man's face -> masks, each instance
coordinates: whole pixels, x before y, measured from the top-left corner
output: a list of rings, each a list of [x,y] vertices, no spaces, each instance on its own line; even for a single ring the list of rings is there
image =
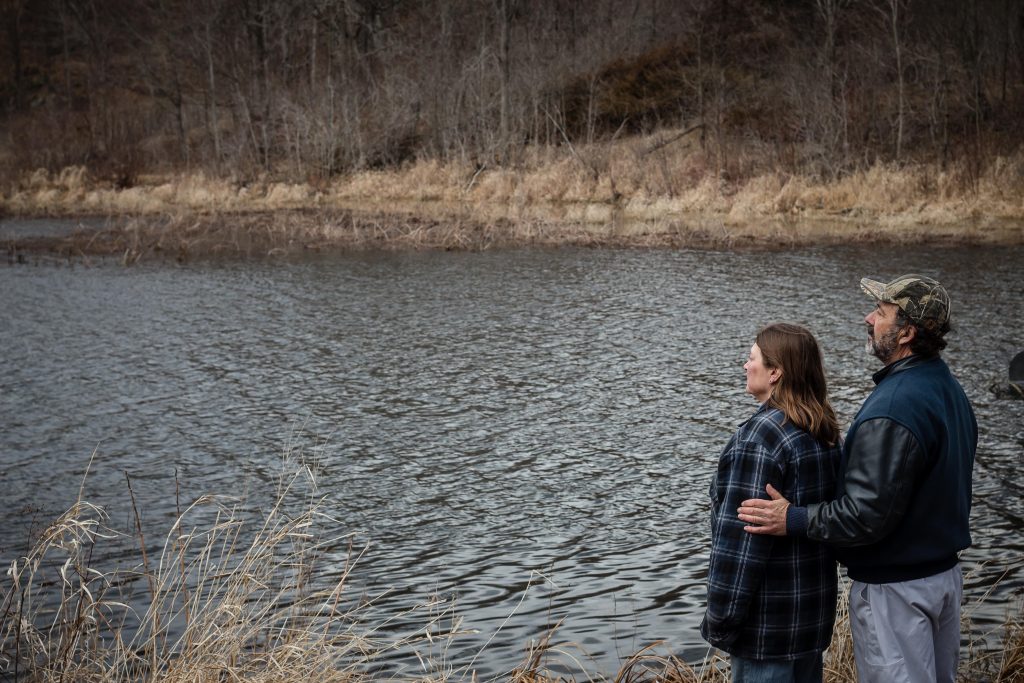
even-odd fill
[[[886,364],[892,361],[899,350],[898,338],[901,328],[897,325],[898,305],[879,301],[876,306],[865,318],[865,322],[868,328],[868,338],[865,349]]]

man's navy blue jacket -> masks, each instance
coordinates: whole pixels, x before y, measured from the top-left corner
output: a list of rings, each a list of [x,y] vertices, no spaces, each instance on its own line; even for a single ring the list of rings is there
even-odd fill
[[[787,514],[787,532],[832,545],[851,578],[866,583],[884,583],[914,580],[936,574],[956,566],[959,552],[970,546],[969,519],[972,490],[972,472],[978,436],[976,417],[963,390],[940,357],[926,358],[914,355],[891,364],[874,375],[877,386],[861,408],[848,431],[843,450],[842,470],[835,500],[802,508],[793,503]]]

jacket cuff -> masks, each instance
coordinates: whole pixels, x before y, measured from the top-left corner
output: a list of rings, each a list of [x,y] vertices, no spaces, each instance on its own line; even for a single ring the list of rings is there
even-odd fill
[[[805,507],[799,507],[791,505],[787,508],[786,519],[786,529],[787,535],[806,537],[808,525],[808,509]]]
[[[712,628],[706,614],[700,626],[700,630],[703,637],[707,642],[722,650],[728,651],[737,639],[739,634],[738,630],[729,630],[721,627],[717,628]]]

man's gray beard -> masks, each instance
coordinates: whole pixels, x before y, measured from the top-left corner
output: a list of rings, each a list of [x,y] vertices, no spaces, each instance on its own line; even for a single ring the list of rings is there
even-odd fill
[[[865,350],[869,353],[873,355],[887,365],[890,359],[896,352],[898,347],[897,338],[900,330],[894,330],[877,340],[870,336],[865,345]]]

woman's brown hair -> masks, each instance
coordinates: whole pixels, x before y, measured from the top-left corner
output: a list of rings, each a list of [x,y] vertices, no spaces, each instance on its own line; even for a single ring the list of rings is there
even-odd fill
[[[822,353],[817,342],[811,332],[802,326],[786,323],[775,323],[762,328],[755,338],[766,367],[780,369],[782,374],[774,385],[768,404],[782,411],[786,418],[799,428],[808,432],[818,441],[831,445],[837,444],[839,437],[839,430],[835,414],[828,400]]]

